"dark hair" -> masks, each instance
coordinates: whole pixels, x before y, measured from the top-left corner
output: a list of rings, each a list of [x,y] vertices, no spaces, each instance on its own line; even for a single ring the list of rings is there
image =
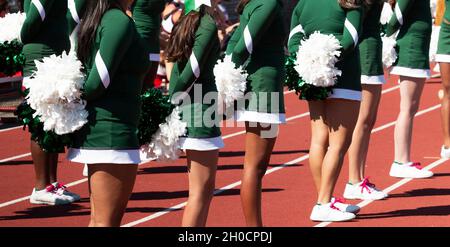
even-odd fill
[[[346,9],[356,9],[361,7],[364,1],[365,0],[338,0],[339,5],[343,8]]]
[[[240,1],[237,6],[236,8],[236,12],[239,14],[242,14],[246,5],[252,0],[240,0]]]
[[[97,29],[100,23],[103,16],[108,10],[112,8],[116,8],[121,9],[120,5],[119,0],[99,0],[95,1],[87,1],[87,5],[86,10],[83,16],[80,24],[80,28],[78,34],[78,42],[77,53],[78,57],[81,61],[85,63],[88,59],[96,36]]]
[[[168,44],[166,51],[167,55],[167,60],[170,62],[175,62],[181,60],[187,59],[190,55],[195,41],[195,34],[199,26],[201,17],[207,14],[214,16],[212,8],[203,5],[198,12],[196,11],[192,11],[188,14],[181,17],[174,27],[170,38]]]

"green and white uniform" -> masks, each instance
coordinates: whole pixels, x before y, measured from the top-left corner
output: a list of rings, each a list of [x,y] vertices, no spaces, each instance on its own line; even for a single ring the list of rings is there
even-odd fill
[[[205,15],[201,18],[199,26],[195,34],[195,40],[192,48],[192,52],[189,59],[184,61],[177,61],[173,68],[170,81],[170,96],[173,103],[177,104],[181,104],[180,108],[182,112],[182,121],[187,122],[187,136],[180,138],[180,149],[205,151],[218,149],[224,146],[219,127],[220,117],[216,116],[217,112],[217,90],[213,70],[219,56],[220,50],[220,43],[217,34],[217,27],[215,22],[210,15]]]
[[[136,164],[140,162],[138,137],[137,130],[141,104],[140,99],[143,78],[149,63],[146,55],[142,53],[144,46],[132,19],[122,11],[114,8],[107,11],[103,16],[97,29],[94,43],[91,50],[90,57],[84,64],[87,72],[87,76],[84,86],[83,98],[87,100],[86,109],[89,113],[88,122],[82,129],[74,133],[74,146],[69,150],[68,159],[75,162],[91,164],[103,163]]]
[[[87,0],[67,0],[68,2],[68,10],[67,14],[68,26],[68,33],[70,37],[71,47],[72,50],[75,50],[77,41],[77,36],[79,29],[79,25],[87,4]]]
[[[386,33],[388,37],[399,31],[397,38],[398,60],[394,64],[391,71],[391,74],[399,75],[418,78],[426,78],[430,77],[429,55],[430,42],[432,29],[432,20],[430,6],[430,0],[397,0],[392,18],[387,25],[387,29]]]
[[[445,0],[446,9],[445,10],[444,18],[441,24],[441,28],[439,38],[438,49],[436,57],[436,62],[441,62],[450,63],[450,0]]]
[[[36,69],[34,61],[55,54],[59,55],[64,51],[68,51],[70,47],[69,38],[67,32],[67,22],[66,18],[67,8],[67,0],[24,0],[24,10],[26,14],[26,19],[21,30],[21,40],[24,45],[23,49],[23,53],[26,59],[24,67],[24,76],[27,77],[31,76],[34,70]]]
[[[367,12],[365,12],[363,26],[363,31],[360,39],[359,50],[361,66],[361,84],[381,85],[386,82],[384,75],[382,60],[382,42],[380,34],[381,25],[379,21],[381,16],[382,4],[373,4]]]
[[[339,40],[342,47],[342,52],[338,63],[336,63],[336,67],[342,71],[342,75],[338,77],[337,83],[333,88],[332,93],[328,98],[336,98],[361,101],[361,67],[360,63],[359,50],[354,48],[357,47],[362,29],[363,8],[349,10],[341,8],[337,0],[301,0],[297,5],[292,16],[290,37],[288,43],[289,52],[294,53],[298,51],[301,39],[306,38],[317,30],[324,34],[332,34]]]
[[[145,41],[149,59],[149,61],[156,62],[160,62],[160,40],[159,40],[161,21],[161,14],[165,7],[165,0],[136,0],[133,6],[133,18],[135,21],[136,27],[138,31],[141,36]]]
[[[238,101],[238,107],[236,117],[236,121],[243,121],[276,124],[286,123],[284,102],[283,85],[285,79],[284,56],[284,45],[285,35],[283,23],[282,8],[282,4],[280,0],[250,0],[240,17],[240,25],[231,38],[228,45],[226,54],[232,55],[232,61],[237,65],[246,65],[246,69],[249,74],[245,100]]]

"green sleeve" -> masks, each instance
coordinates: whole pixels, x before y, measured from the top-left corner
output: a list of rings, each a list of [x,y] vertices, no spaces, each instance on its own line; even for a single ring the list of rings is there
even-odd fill
[[[47,13],[49,13],[55,0],[32,0],[25,10],[26,18],[21,30],[21,41],[25,44],[31,42],[34,36],[39,33],[41,26],[45,19]]]
[[[68,4],[69,10],[67,13],[67,18],[69,22],[69,27],[68,32],[70,36],[74,30],[79,23],[83,15],[85,9],[86,1],[87,0],[68,0]]]
[[[87,100],[94,100],[100,97],[105,92],[117,71],[123,57],[131,44],[133,27],[130,19],[123,13],[120,15],[109,15],[106,20],[104,15],[100,29],[100,44],[98,52],[95,54],[95,58],[92,58],[93,62],[93,65],[91,70],[84,85],[84,98]]]
[[[357,9],[349,10],[347,11],[344,31],[342,38],[340,41],[342,47],[342,51],[341,58],[344,57],[351,52],[356,48],[359,42],[359,38],[362,32],[363,20],[363,11],[362,7]]]
[[[200,75],[202,69],[204,68],[209,56],[212,47],[214,43],[213,41],[217,38],[217,28],[213,20],[210,16],[206,16],[202,18],[202,19],[198,29],[196,35],[190,58],[183,70],[180,73],[179,77],[175,78],[170,83],[174,85],[172,93],[185,92],[195,81]]]
[[[239,25],[233,33],[229,41],[228,41],[226,53],[227,55],[231,55],[232,54],[234,50],[236,45],[241,38],[243,32],[241,29],[242,25]]]
[[[242,27],[243,29],[243,38],[242,35],[233,50],[232,57],[233,62],[238,66],[243,65],[253,51],[253,47],[257,45],[261,38],[267,30],[267,29],[273,21],[276,15],[277,11],[280,6],[276,0],[265,0],[264,4],[261,4],[255,8],[251,11],[248,23],[246,27]]]
[[[395,5],[394,13],[391,18],[388,24],[387,25],[387,30],[386,32],[387,36],[390,36],[397,32],[403,24],[404,20],[404,18],[410,9],[413,4],[415,0],[397,0],[396,7]]]
[[[300,2],[299,2],[293,12],[291,20],[291,25],[288,43],[288,47],[289,53],[294,53],[298,51],[301,40],[305,37],[304,31],[300,23],[300,16],[303,6],[304,5],[300,5]]]

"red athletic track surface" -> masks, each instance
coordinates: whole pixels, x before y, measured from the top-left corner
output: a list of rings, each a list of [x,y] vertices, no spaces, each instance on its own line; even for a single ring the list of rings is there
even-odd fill
[[[432,80],[426,84],[420,107],[422,114],[415,119],[412,158],[425,166],[437,161],[437,166],[431,170],[436,174],[432,179],[415,180],[409,181],[390,192],[390,196],[387,200],[371,202],[362,209],[357,219],[351,222],[326,224],[320,226],[450,226],[450,186],[448,182],[450,174],[449,162],[439,159],[440,146],[442,142],[438,94],[440,87],[440,80]],[[49,206],[36,206],[29,203],[28,199],[12,203],[7,203],[30,195],[34,181],[34,172],[29,150],[29,134],[18,128],[5,131],[0,129],[0,226],[86,226],[89,221],[89,211],[88,190],[86,180],[82,175],[82,165],[67,162],[64,155],[60,156],[59,181],[70,185],[76,182],[69,190],[82,195],[82,201],[71,205],[53,207]],[[270,172],[264,179],[263,200],[264,222],[266,226],[315,226],[319,223],[309,221],[309,216],[316,199],[315,189],[309,169],[307,157],[310,137],[309,116],[304,115],[290,121],[281,127],[279,137],[271,159]],[[122,223],[139,226],[179,226],[188,193],[188,185],[185,158],[169,163],[147,163],[140,166],[134,190]],[[228,187],[213,199],[207,226],[245,226],[239,195],[239,183],[242,171],[244,135],[241,134],[225,139],[226,148],[221,149],[216,188]],[[375,128],[385,126],[372,135],[367,165],[367,174],[379,188],[384,189],[401,181],[387,175],[393,159],[393,125],[399,109],[399,92],[396,78],[392,77],[390,81],[383,89],[393,89],[383,94],[378,118]],[[285,98],[287,117],[291,118],[308,112],[306,102],[298,100],[296,94],[288,93]],[[343,168],[334,194],[341,198],[347,178],[348,166],[347,161]],[[242,131],[242,128],[235,127],[222,129],[224,136]]]

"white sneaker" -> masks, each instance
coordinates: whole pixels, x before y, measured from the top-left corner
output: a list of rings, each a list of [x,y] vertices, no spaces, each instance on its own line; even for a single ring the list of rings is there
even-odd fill
[[[69,201],[70,199],[72,203],[73,202],[80,200],[80,196],[79,195],[72,192],[68,191],[66,186],[63,184],[56,182],[51,185],[54,186],[54,191],[59,195],[63,195],[69,198]]]
[[[420,163],[415,163],[411,162],[402,164],[399,164],[394,162],[391,167],[389,175],[393,177],[404,178],[428,178],[433,176],[433,172],[426,170],[422,169]]]
[[[40,190],[33,189],[33,191],[30,197],[30,203],[35,204],[57,205],[60,205],[69,204],[72,202],[70,198],[66,196],[57,194],[55,190],[54,191],[54,186],[50,185],[46,189]]]
[[[331,222],[346,221],[356,218],[355,214],[341,211],[330,202],[330,203],[322,205],[315,205],[312,211],[310,218],[313,221]]]
[[[360,211],[360,207],[356,205],[348,204],[346,204],[344,200],[338,198],[334,198],[334,196],[331,200],[331,203],[341,211],[351,213],[356,214]]]
[[[376,185],[369,182],[368,178],[365,178],[363,181],[357,184],[353,184],[347,183],[344,193],[344,198],[354,200],[354,199],[367,200],[380,200],[385,198],[389,195],[388,194],[376,188],[375,186]]]
[[[445,146],[442,146],[440,155],[441,155],[442,158],[450,158],[450,148],[445,148]]]
[[[84,164],[83,173],[81,174],[85,177],[88,177],[88,165],[86,164]]]

